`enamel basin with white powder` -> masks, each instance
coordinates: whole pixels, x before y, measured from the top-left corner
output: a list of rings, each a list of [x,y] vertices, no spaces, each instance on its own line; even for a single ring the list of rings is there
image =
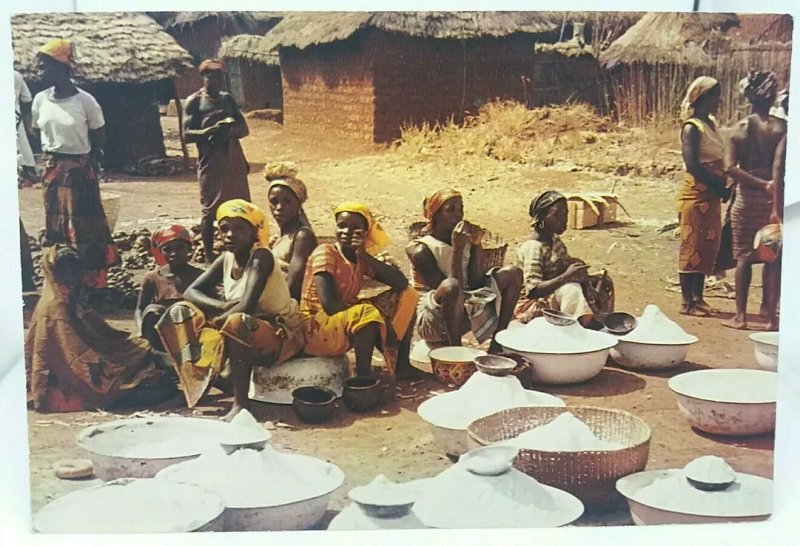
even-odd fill
[[[78,435],[77,444],[88,452],[93,464],[95,476],[105,481],[126,477],[137,478],[149,478],[168,466],[195,458],[209,448],[222,446],[228,452],[243,446],[262,447],[270,438],[270,433],[255,421],[251,414],[245,410],[239,413],[230,424],[216,419],[206,419],[175,416],[169,417],[135,418],[117,420],[87,428]]]
[[[172,466],[160,472],[156,478],[200,486],[220,494],[225,504],[224,531],[251,531],[300,530],[309,528],[322,518],[327,508],[331,495],[344,483],[344,474],[339,467],[325,461],[308,456],[277,451],[269,445],[262,450],[240,449],[228,455],[220,448],[209,450],[196,459]]]
[[[174,533],[197,531],[222,531],[224,503],[218,494],[196,486],[153,479],[135,479],[125,478],[71,492],[49,503],[34,516],[33,524],[36,531],[42,533]]]
[[[668,383],[669,388],[676,393],[678,406],[682,414],[687,417],[693,427],[714,434],[734,436],[761,434],[774,431],[777,393],[777,373],[768,371],[744,369],[710,369],[684,373],[671,378]]]
[[[548,394],[524,389],[518,379],[513,375],[498,377],[476,372],[459,390],[434,396],[420,404],[417,411],[421,418],[430,424],[437,447],[448,455],[459,456],[468,450],[466,428],[475,420],[512,407],[545,406],[565,406],[564,400]]]
[[[610,351],[617,343],[616,337],[606,333],[586,329],[576,323],[568,326],[560,326],[549,323],[544,317],[539,317],[523,326],[498,332],[495,338],[506,350],[522,355],[531,362],[532,377],[535,382],[549,384],[571,384],[586,381],[599,374],[606,362]]]
[[[766,520],[772,512],[773,506],[773,480],[747,474],[735,473],[729,485],[722,489],[711,491],[700,489],[688,479],[691,466],[696,460],[681,469],[647,471],[629,475],[617,481],[616,488],[628,501],[633,521],[637,525],[738,522]]]
[[[620,337],[618,345],[611,349],[610,355],[617,363],[626,368],[635,369],[665,369],[678,365],[685,361],[691,346],[699,341],[697,337],[687,333],[676,323],[670,319],[655,305],[648,305],[642,314],[637,320],[637,326],[629,333]]]
[[[779,340],[779,332],[758,332],[749,335],[749,339],[754,342],[754,351],[756,363],[763,369],[771,371],[777,371],[778,366],[779,348],[778,342]]]

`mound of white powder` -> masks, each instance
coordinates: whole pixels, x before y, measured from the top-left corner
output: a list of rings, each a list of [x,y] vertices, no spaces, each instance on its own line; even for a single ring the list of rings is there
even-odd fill
[[[726,517],[740,517],[769,514],[772,509],[772,483],[765,480],[757,482],[748,481],[747,476],[739,475],[739,479],[728,488],[722,491],[703,491],[694,487],[687,481],[684,470],[671,470],[639,490],[632,497],[634,501],[656,508],[681,513]]]
[[[499,334],[498,341],[507,348],[518,351],[536,353],[559,354],[573,354],[597,351],[614,346],[617,338],[606,333],[586,329],[577,323],[566,326],[560,326],[552,324],[543,317],[539,317],[522,327],[504,331]]]
[[[191,486],[149,479],[114,482],[71,493],[58,499],[39,512],[35,519],[35,525],[41,532],[74,533],[158,533],[191,531],[204,525],[222,513],[224,507],[219,497]]]
[[[277,506],[314,498],[331,492],[340,486],[345,478],[342,471],[334,465],[308,456],[279,452],[267,445],[263,450],[239,449],[228,455],[218,446],[195,459],[169,467],[158,473],[157,477],[181,483],[187,483],[202,486],[221,495],[227,507],[240,508]]]
[[[506,409],[521,407],[553,405],[564,406],[563,401],[550,395],[524,389],[518,379],[512,375],[497,377],[478,372],[472,375],[462,387],[457,391],[439,395],[423,403],[419,409],[420,415],[434,425],[452,429],[466,429],[469,424],[478,419]]]
[[[412,510],[425,525],[438,528],[499,528],[544,527],[563,525],[569,517],[564,513],[574,510],[577,503],[568,503],[553,496],[550,491],[532,477],[513,469],[499,476],[481,476],[469,472],[462,463],[458,463],[432,479],[423,481],[419,487],[420,495]],[[581,514],[577,511],[575,519]]]
[[[544,425],[523,433],[516,437],[499,443],[525,449],[533,449],[543,451],[607,451],[625,448],[624,444],[602,440],[595,435],[589,426],[571,413],[566,412]]]
[[[620,338],[621,340],[642,343],[651,343],[655,344],[664,343],[679,343],[683,342],[688,343],[692,342],[695,338],[686,332],[676,323],[670,319],[655,305],[648,305],[642,314],[637,320],[637,326],[632,332]]]

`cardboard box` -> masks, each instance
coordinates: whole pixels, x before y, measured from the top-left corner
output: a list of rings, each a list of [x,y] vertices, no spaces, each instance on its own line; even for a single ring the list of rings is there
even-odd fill
[[[606,224],[615,222],[617,218],[617,203],[611,202],[606,204],[596,203],[596,206],[600,214],[595,213],[591,206],[582,199],[572,199],[568,201],[568,228],[579,230],[597,226],[600,227]]]

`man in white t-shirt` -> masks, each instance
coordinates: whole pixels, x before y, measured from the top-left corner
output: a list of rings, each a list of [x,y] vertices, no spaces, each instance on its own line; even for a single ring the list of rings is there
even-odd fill
[[[21,170],[21,185],[29,187],[37,180],[36,164],[28,137],[31,132],[31,109],[32,97],[21,73],[15,70],[14,75],[15,105],[17,140],[17,157],[18,165]]]

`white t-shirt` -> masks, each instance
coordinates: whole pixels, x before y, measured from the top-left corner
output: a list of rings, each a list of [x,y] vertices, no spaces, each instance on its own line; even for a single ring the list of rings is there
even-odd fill
[[[103,127],[105,123],[101,107],[90,94],[78,88],[78,93],[68,98],[58,99],[54,98],[54,87],[37,93],[33,101],[32,110],[33,126],[41,130],[42,151],[76,155],[85,155],[91,151],[91,144],[89,138],[89,130],[94,130]]]
[[[14,75],[15,103],[15,112],[20,112],[20,103],[27,103],[32,101],[32,97],[28,87],[27,86],[21,73],[15,70]]]

